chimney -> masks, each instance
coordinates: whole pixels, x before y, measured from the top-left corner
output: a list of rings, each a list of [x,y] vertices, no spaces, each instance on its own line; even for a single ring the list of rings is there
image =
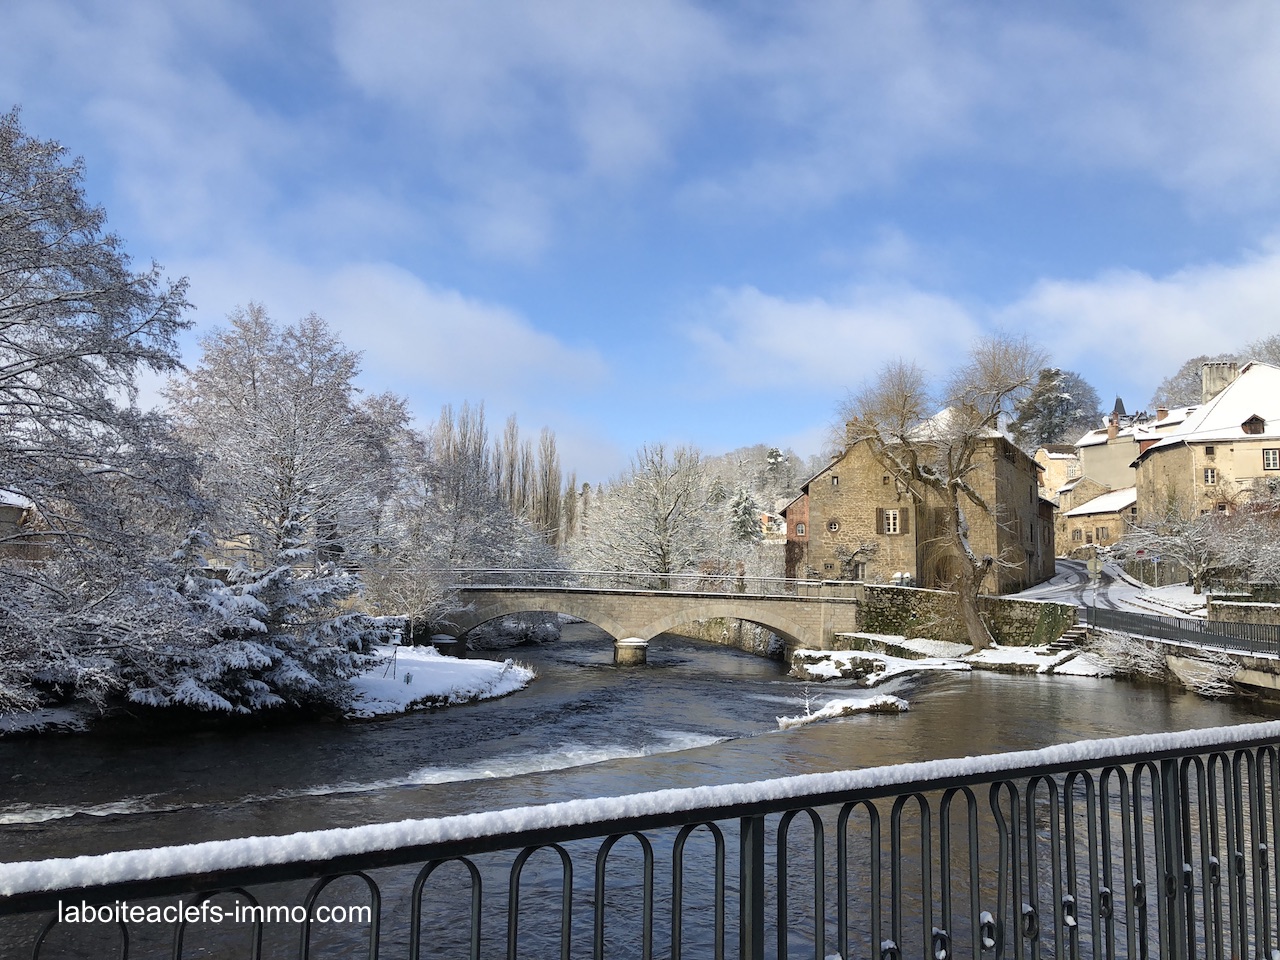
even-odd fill
[[[1118,411],[1113,410],[1108,420],[1107,427],[1107,436],[1109,442],[1117,438],[1119,430],[1119,415]]]
[[[1169,411],[1167,407],[1163,406],[1159,406],[1156,410],[1156,422],[1160,422],[1167,418]]]
[[[1217,361],[1202,363],[1202,384],[1201,403],[1206,403],[1219,393],[1238,377],[1238,365],[1235,361],[1226,362]]]

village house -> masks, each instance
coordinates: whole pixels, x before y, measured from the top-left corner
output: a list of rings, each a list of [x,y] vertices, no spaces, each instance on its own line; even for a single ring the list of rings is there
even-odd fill
[[[1119,541],[1125,535],[1136,518],[1136,508],[1137,492],[1134,486],[1098,494],[1079,505],[1059,514],[1061,533],[1064,539],[1059,549],[1074,550],[1091,546],[1109,546]]]
[[[1196,407],[1159,408],[1154,419],[1144,412],[1128,415],[1119,397],[1103,426],[1087,432],[1069,448],[1075,457],[1060,452],[1062,445],[1042,448],[1036,452],[1036,461],[1047,467],[1045,474],[1046,493],[1055,505],[1055,540],[1060,551],[1067,555],[1099,545],[1114,543],[1123,536],[1134,519],[1133,505],[1124,503],[1126,491],[1134,492],[1138,475],[1133,463],[1140,452],[1177,428]],[[1055,478],[1065,472],[1068,478],[1057,487],[1053,486]]]
[[[800,495],[782,511],[787,520],[786,573],[787,577],[856,580],[945,588],[954,580],[956,559],[940,541],[943,507],[930,491],[911,491],[885,469],[865,441],[851,442],[831,464],[804,484]],[[1000,562],[983,588],[996,593],[1015,591],[1050,578],[1054,571],[1053,505],[1040,496],[1039,466],[1005,436],[994,433],[980,441],[979,470],[970,478],[980,495],[996,509],[994,518],[971,506],[967,512],[970,544],[977,554],[995,556]]]
[[[1238,369],[1235,363],[1213,363],[1203,365],[1203,388],[1206,399],[1172,431],[1144,442],[1132,464],[1137,476],[1137,513],[1142,518],[1158,518],[1173,510],[1184,515],[1217,511],[1230,514],[1261,485],[1272,479],[1280,481],[1280,368],[1255,360]]]
[[[1058,493],[1062,488],[1080,477],[1082,468],[1075,446],[1071,444],[1047,444],[1037,449],[1033,457],[1040,469],[1041,496],[1057,504]]]

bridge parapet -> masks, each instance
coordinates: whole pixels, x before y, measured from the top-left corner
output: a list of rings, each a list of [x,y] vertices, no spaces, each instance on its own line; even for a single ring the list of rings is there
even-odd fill
[[[755,623],[779,635],[788,649],[802,648],[831,649],[836,633],[858,630],[862,584],[809,581],[757,580],[747,586],[760,592],[728,589],[702,576],[660,577],[656,586],[651,575],[638,574],[589,576],[579,579],[558,570],[559,584],[543,586],[528,581],[547,578],[551,571],[536,571],[541,577],[528,578],[522,583],[485,583],[490,579],[514,580],[518,571],[467,571],[478,574],[473,583],[456,587],[463,607],[447,632],[459,638],[481,623],[519,613],[542,612],[568,614],[599,626],[615,639],[615,661],[619,663],[644,663],[648,640],[684,624],[727,617]],[[796,593],[765,593],[765,588],[777,589],[794,585]]]
[[[854,582],[752,577],[705,573],[663,574],[641,571],[588,571],[549,569],[475,568],[444,572],[458,588],[496,587],[531,588],[576,588],[593,590],[728,594],[750,596],[857,598],[862,584]]]

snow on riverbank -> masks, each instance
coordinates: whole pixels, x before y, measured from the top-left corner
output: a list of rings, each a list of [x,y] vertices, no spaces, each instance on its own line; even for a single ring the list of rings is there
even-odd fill
[[[827,651],[800,649],[793,652],[791,675],[800,679],[817,681],[852,680],[860,686],[870,688],[900,675],[935,670],[964,670],[979,669],[999,672],[1051,674],[1100,677],[1114,675],[1112,669],[1090,654],[1076,650],[1056,650],[1044,647],[1022,647],[996,646],[975,653],[966,645],[934,640],[860,634],[856,636],[888,648],[922,656],[918,658],[871,651]]]
[[[461,659],[443,656],[433,647],[400,647],[377,647],[377,663],[350,681],[356,696],[346,715],[356,720],[405,712],[417,708],[466,703],[503,696],[522,689],[536,677],[534,671],[509,659],[503,662],[479,659]]]
[[[509,695],[526,687],[537,676],[533,670],[512,660],[460,659],[442,655],[433,647],[387,646],[375,648],[376,662],[361,674],[350,680],[355,696],[346,714],[347,718],[361,720],[403,713],[416,709],[468,703]],[[98,711],[86,705],[73,705],[0,716],[0,736],[87,731],[98,718]]]
[[[67,706],[41,709],[15,714],[0,715],[0,737],[9,734],[26,734],[42,732],[80,732],[87,730],[92,720],[92,714],[88,707]]]

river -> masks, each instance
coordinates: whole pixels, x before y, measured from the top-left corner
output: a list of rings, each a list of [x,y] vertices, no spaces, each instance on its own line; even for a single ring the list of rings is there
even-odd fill
[[[611,640],[588,624],[573,624],[556,643],[511,651],[540,674],[527,690],[501,700],[365,723],[280,726],[236,733],[116,738],[89,736],[0,741],[0,838],[10,861],[480,811],[544,802],[1033,748],[1082,739],[1233,724],[1258,718],[1247,703],[1210,701],[1163,687],[1092,678],[1017,676],[979,672],[936,672],[904,677],[874,691],[894,693],[911,703],[905,714],[866,714],[780,732],[775,718],[856,693],[844,685],[803,683],[786,676],[782,665],[727,648],[666,634],[654,640],[646,667],[614,667]]]
[[[535,667],[540,677],[523,692],[501,700],[365,723],[294,725],[223,734],[113,738],[89,736],[0,741],[0,774],[6,789],[0,804],[0,829],[8,859],[35,859],[170,843],[360,824],[672,787],[747,781],[788,775],[1031,748],[1074,740],[1240,723],[1257,717],[1246,703],[1210,701],[1170,689],[1101,679],[947,672],[917,674],[877,689],[909,700],[910,713],[862,715],[780,732],[775,718],[817,708],[829,698],[851,696],[848,686],[803,683],[786,676],[782,665],[738,651],[667,634],[653,641],[646,667],[615,668],[609,639],[588,624],[573,624],[558,643],[516,649],[510,655]]]

